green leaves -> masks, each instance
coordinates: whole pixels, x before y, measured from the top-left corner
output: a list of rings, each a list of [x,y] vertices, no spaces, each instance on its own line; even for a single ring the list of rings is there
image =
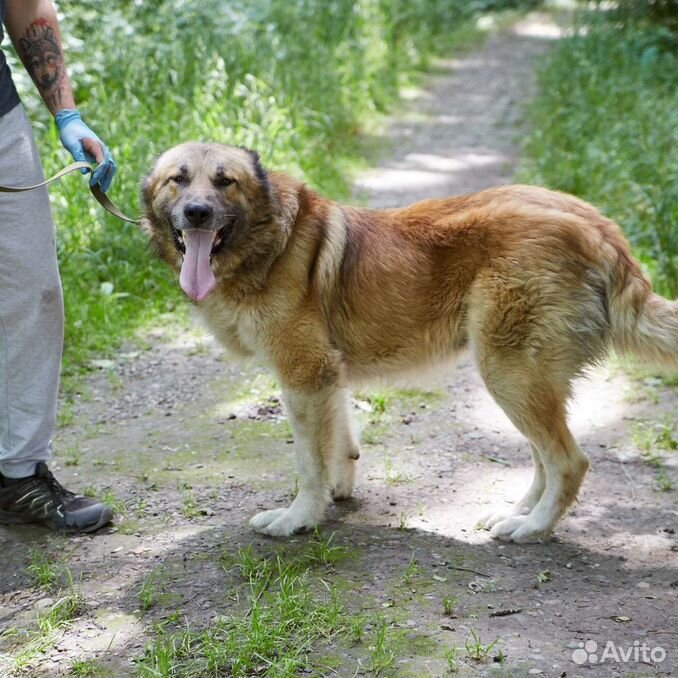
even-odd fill
[[[605,12],[589,16],[586,31],[560,41],[539,77],[540,92],[530,111],[532,131],[525,147],[529,162],[524,179],[576,194],[591,202],[620,224],[650,276],[657,291],[671,297],[678,295],[678,155],[676,148],[678,125],[678,105],[675,74],[678,68],[678,60],[672,51],[664,51],[663,28],[641,28],[632,24],[623,29],[603,17]]]

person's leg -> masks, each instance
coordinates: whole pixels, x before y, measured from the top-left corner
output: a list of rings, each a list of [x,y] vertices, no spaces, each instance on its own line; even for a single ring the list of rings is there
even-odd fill
[[[23,193],[0,193],[0,377],[0,523],[41,522],[54,529],[73,531],[92,531],[111,521],[112,510],[96,500],[77,496],[62,487],[49,472],[47,463],[51,456],[51,438],[54,432],[63,336],[63,299],[57,264],[54,226],[52,221],[47,190],[43,188]],[[20,105],[0,118],[0,184],[20,186],[39,183],[43,176],[31,128]]]
[[[63,301],[56,256],[54,227],[51,216],[47,188],[21,193],[0,193],[0,228],[2,239],[0,250],[0,414],[0,473],[11,478],[25,477],[33,473],[37,463],[49,461],[50,455],[50,441],[54,431],[63,335]],[[0,119],[0,183],[7,185],[28,185],[40,182],[43,176],[32,133],[21,106],[17,106]]]

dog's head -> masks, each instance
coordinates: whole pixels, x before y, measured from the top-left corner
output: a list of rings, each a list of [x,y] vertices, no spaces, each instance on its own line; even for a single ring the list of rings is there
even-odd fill
[[[280,223],[276,218],[280,213],[279,199],[274,191],[256,153],[247,149],[216,144],[186,143],[172,148],[161,155],[143,185],[144,218],[142,223],[158,253],[180,272],[180,286],[191,299],[199,301],[207,297],[216,285],[215,271],[234,271],[245,260],[273,245],[279,238]]]

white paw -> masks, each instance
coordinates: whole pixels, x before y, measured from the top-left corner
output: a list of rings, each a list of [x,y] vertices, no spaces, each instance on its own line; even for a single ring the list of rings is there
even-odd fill
[[[551,532],[550,528],[546,528],[538,525],[531,515],[522,515],[518,516],[512,516],[494,524],[491,530],[491,536],[496,539],[503,541],[510,541],[516,543],[535,543],[540,542]]]
[[[284,508],[268,510],[259,513],[252,517],[249,522],[250,526],[257,531],[265,533],[265,528],[266,528],[277,519],[283,515],[288,509]]]
[[[350,498],[354,488],[355,474],[355,461],[351,460],[347,460],[343,465],[340,473],[335,481],[331,494],[332,498],[336,501],[340,501]]]
[[[331,493],[332,499],[336,501],[348,500],[351,496],[353,491],[353,484],[339,482],[333,489]]]
[[[528,514],[530,511],[530,507],[519,503],[505,511],[493,511],[483,515],[477,524],[480,527],[489,530],[499,523],[510,518]]]
[[[250,524],[256,531],[273,536],[287,536],[312,529],[322,520],[323,514],[329,500],[329,491],[323,490],[319,493],[306,492],[302,489],[288,509],[283,508],[265,511],[256,515],[251,519]]]
[[[552,528],[542,528],[532,525],[528,522],[520,527],[512,534],[511,539],[514,543],[539,543],[545,540],[550,535]]]
[[[511,541],[511,537],[514,531],[521,527],[527,518],[526,516],[509,516],[495,523],[491,528],[490,533],[493,538],[505,541]]]
[[[290,508],[288,509],[282,508],[280,509],[267,510],[256,515],[250,520],[250,525],[255,531],[272,536],[283,537],[299,533],[315,527],[315,521],[306,516],[302,515]]]

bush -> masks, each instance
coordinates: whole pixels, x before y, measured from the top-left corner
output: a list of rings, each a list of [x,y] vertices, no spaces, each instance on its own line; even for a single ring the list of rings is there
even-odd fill
[[[539,77],[539,94],[530,111],[532,131],[526,144],[527,165],[525,175],[527,180],[572,193],[590,201],[621,225],[658,291],[670,296],[678,295],[678,156],[677,152],[678,113],[676,79],[678,64],[675,51],[666,49],[666,30],[661,27],[649,27],[645,21],[620,26],[613,16],[610,20],[595,14],[587,19],[587,30],[560,42]]]
[[[619,0],[614,15],[626,26],[644,24],[652,24],[665,27],[674,33],[678,33],[678,0]]]

